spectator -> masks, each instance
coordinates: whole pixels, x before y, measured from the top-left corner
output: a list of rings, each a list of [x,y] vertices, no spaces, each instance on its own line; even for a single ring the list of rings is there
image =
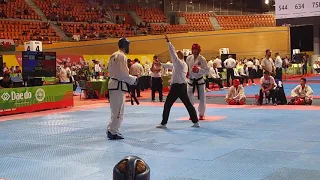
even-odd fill
[[[263,58],[262,62],[261,60],[261,65],[264,72],[267,71],[271,74],[274,73],[274,65],[273,61],[271,57],[271,51],[272,50],[268,49],[267,48],[265,58]]]
[[[0,89],[5,88],[12,88],[13,84],[12,80],[10,79],[10,75],[9,73],[5,73],[3,76],[3,78],[4,79],[0,80]]]
[[[229,58],[224,61],[224,65],[227,70],[227,86],[230,87],[230,77],[233,82],[234,77],[234,68],[236,67],[236,63],[235,59],[232,58],[232,55],[230,55],[227,57]]]
[[[276,73],[275,78],[281,81],[282,81],[282,72],[283,62],[278,52],[276,54],[275,52],[275,57],[276,57],[275,61]]]
[[[314,69],[316,73],[320,74],[320,60],[317,61],[316,60],[313,66]]]
[[[209,73],[208,80],[207,78],[206,84],[206,88],[210,89],[209,88],[209,84],[210,82],[218,84],[219,88],[222,89],[223,87],[221,78],[219,73],[217,67],[216,63],[213,63],[213,67],[211,69],[210,67]]]
[[[275,105],[277,105],[275,101],[275,96],[274,91],[275,81],[273,77],[271,76],[269,71],[265,71],[264,74],[264,75],[260,80],[261,87],[259,95],[259,99],[258,104],[261,105],[262,105],[263,100],[264,96],[268,98],[268,99],[272,98],[272,103]]]

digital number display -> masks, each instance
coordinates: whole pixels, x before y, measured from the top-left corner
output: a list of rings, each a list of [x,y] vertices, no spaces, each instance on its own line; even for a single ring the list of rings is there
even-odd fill
[[[22,57],[22,76],[25,77],[55,77],[56,75],[56,53],[54,52],[36,52],[24,51]]]
[[[320,16],[320,0],[276,0],[276,6],[275,4],[276,10],[276,19],[298,18],[305,17]]]
[[[313,2],[313,8],[320,8],[320,1],[318,2]]]

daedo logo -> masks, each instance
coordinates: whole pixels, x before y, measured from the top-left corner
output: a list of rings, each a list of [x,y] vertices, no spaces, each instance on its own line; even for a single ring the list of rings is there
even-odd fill
[[[8,93],[3,93],[1,96],[2,100],[4,101],[8,101],[10,98],[10,94]]]
[[[11,94],[10,94],[6,92],[1,95],[1,99],[4,101],[13,100],[11,101],[27,100],[32,98],[32,93],[28,91],[27,91],[23,93],[19,93],[12,91]]]

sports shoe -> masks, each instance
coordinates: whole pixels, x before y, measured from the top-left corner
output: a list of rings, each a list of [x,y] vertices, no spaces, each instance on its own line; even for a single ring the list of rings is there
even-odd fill
[[[120,133],[119,133],[115,135],[111,134],[111,133],[109,130],[108,133],[107,132],[109,140],[117,140],[124,139]]]
[[[256,84],[255,83],[251,84],[255,86]]]
[[[190,127],[192,127],[199,128],[200,126],[199,122],[195,123]]]
[[[165,125],[160,124],[156,126],[156,128],[165,129],[168,127]]]
[[[205,116],[199,116],[199,120],[205,120]]]

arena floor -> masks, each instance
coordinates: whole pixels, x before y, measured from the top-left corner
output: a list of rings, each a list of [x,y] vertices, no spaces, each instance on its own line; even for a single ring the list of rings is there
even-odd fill
[[[319,106],[254,106],[250,105],[240,106],[234,106],[207,104],[207,120],[200,122],[201,128],[192,128],[186,110],[181,103],[177,102],[172,109],[167,130],[158,129],[154,127],[160,123],[164,103],[141,102],[140,106],[131,106],[127,104],[125,111],[125,119],[122,126],[122,133],[126,139],[119,141],[109,141],[106,137],[106,127],[109,120],[110,111],[107,103],[100,103],[78,106],[71,109],[56,110],[19,115],[0,117],[0,177],[9,180],[89,180],[108,180],[112,179],[113,166],[126,155],[137,155],[144,159],[149,165],[151,169],[151,180],[256,180],[260,179],[303,180],[318,180],[320,176],[320,135]]]

